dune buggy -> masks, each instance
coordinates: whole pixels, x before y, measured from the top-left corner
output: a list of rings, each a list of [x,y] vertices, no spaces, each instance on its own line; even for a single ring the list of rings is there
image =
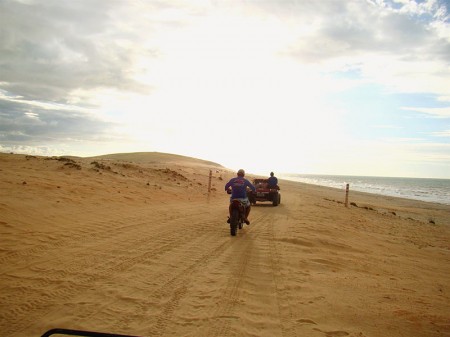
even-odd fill
[[[281,202],[281,196],[279,190],[280,190],[279,186],[269,186],[268,179],[262,179],[258,178],[253,180],[253,183],[256,188],[256,192],[251,191],[248,193],[248,197],[251,204],[255,205],[257,201],[262,202],[272,202],[273,206],[278,206]]]

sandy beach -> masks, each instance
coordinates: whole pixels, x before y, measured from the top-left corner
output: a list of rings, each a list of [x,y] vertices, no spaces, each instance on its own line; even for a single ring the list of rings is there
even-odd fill
[[[0,335],[4,337],[38,337],[51,328],[66,328],[142,336],[213,336],[398,337],[450,337],[450,206],[354,192],[350,191],[350,208],[343,205],[346,191],[281,180],[281,203],[277,208],[266,202],[252,207],[250,224],[231,238],[226,220],[229,196],[223,190],[225,184],[235,173],[215,163],[180,156],[157,153],[137,153],[90,158],[42,157],[0,153]],[[208,193],[210,170],[212,174],[211,189]]]

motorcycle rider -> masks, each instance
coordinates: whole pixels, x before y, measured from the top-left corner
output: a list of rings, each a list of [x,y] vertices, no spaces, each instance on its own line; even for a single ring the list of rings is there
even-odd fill
[[[256,190],[255,186],[248,180],[244,178],[246,172],[242,169],[239,169],[237,173],[237,177],[232,178],[225,186],[225,191],[228,191],[231,187],[231,193],[230,202],[234,199],[239,199],[245,206],[245,218],[244,222],[248,225],[250,224],[250,220],[249,222],[248,217],[251,207],[249,200],[247,196],[247,187],[251,189],[254,193]],[[229,218],[228,221],[229,223]]]

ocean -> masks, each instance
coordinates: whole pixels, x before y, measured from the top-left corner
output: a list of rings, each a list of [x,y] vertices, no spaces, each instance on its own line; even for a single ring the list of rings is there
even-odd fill
[[[375,177],[353,176],[327,175],[295,174],[279,174],[278,178],[335,188],[344,189],[347,183],[350,185],[350,191],[352,190],[381,195],[391,196],[424,201],[450,205],[450,179],[409,178],[389,177]]]

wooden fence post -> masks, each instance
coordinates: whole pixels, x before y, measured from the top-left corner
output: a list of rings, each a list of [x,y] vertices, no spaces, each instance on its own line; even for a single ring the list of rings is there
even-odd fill
[[[208,195],[210,194],[211,190],[212,173],[212,170],[209,171],[209,175],[208,190]]]
[[[349,185],[347,182],[346,186],[346,190],[345,201],[345,207],[349,208],[348,207],[348,203],[349,189]]]

